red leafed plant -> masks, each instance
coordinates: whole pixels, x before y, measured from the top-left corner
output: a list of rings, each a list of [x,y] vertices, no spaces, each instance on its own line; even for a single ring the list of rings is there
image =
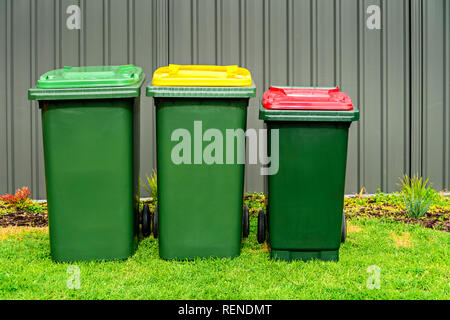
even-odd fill
[[[30,205],[31,199],[29,199],[31,192],[26,186],[25,186],[20,189],[17,189],[14,195],[8,194],[6,194],[2,196],[0,196],[0,200],[4,202],[7,205],[14,207],[19,210],[21,210]]]

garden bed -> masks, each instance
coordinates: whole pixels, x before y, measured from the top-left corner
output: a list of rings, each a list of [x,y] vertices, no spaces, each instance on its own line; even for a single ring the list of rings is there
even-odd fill
[[[360,195],[349,196],[344,199],[344,211],[348,220],[355,219],[374,218],[382,220],[397,221],[409,224],[417,224],[427,228],[448,232],[450,232],[450,198],[442,195],[438,194],[428,210],[422,218],[414,218],[408,216],[401,198],[398,194],[385,194],[380,192],[372,196],[368,197]],[[260,193],[254,193],[245,195],[245,203],[249,206],[251,214],[255,215],[261,209],[265,207],[265,202],[264,195]]]
[[[47,203],[34,203],[32,209],[33,207],[33,212],[25,210],[19,210],[17,211],[12,208],[5,206],[0,200],[0,227],[44,227],[48,225]]]
[[[8,227],[12,226],[23,227],[44,227],[48,225],[48,216],[46,212],[36,213],[32,213],[24,211],[20,211],[18,212],[14,212],[0,215],[0,227]]]
[[[417,224],[427,228],[448,232],[450,232],[450,198],[439,194],[430,206],[428,210],[422,217],[418,218],[411,217],[407,214],[403,203],[401,197],[396,194],[389,194],[378,193],[371,197],[365,197],[355,196],[344,199],[344,210],[348,219],[353,219],[374,218],[382,220],[395,221],[399,221],[408,224]]]
[[[381,193],[375,195],[370,197],[354,196],[345,198],[344,203],[344,211],[348,219],[356,219],[373,218],[392,221],[399,221],[408,224],[418,224],[424,227],[441,231],[450,232],[450,198],[439,195],[433,202],[429,209],[422,218],[414,218],[407,215],[400,197],[396,194],[389,195]],[[35,212],[29,212],[22,210],[17,212],[7,208],[0,203],[0,227],[16,226],[43,227],[48,225],[47,204],[43,203],[37,204],[33,207]],[[261,193],[247,193],[244,198],[244,203],[248,205],[251,217],[255,217],[260,209],[265,208],[265,196]],[[152,211],[154,204],[150,199],[143,202],[149,204]],[[36,210],[36,205],[40,206],[42,210]]]

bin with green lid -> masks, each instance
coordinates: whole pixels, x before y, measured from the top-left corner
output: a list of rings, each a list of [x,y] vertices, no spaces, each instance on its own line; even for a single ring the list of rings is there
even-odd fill
[[[124,259],[133,254],[137,243],[139,196],[138,192],[139,154],[139,99],[141,87],[145,77],[141,68],[130,65],[123,66],[103,66],[67,67],[51,71],[41,76],[34,88],[28,89],[29,100],[38,100],[42,116],[42,125],[47,197],[48,202],[51,257],[56,261],[105,260]]]
[[[154,74],[152,85],[147,87],[147,95],[154,98],[156,113],[158,192],[158,204],[154,216],[154,229],[159,235],[159,254],[162,259],[191,259],[207,257],[235,257],[240,254],[241,237],[248,235],[248,208],[243,207],[245,140],[245,135],[249,98],[255,96],[256,91],[249,70],[235,66],[189,66],[172,65],[158,69]]]
[[[305,260],[316,259],[338,261],[340,243],[345,240],[346,230],[345,217],[343,209],[347,154],[348,134],[351,123],[359,119],[359,111],[354,107],[350,98],[338,88],[314,88],[272,87],[263,94],[263,100],[259,112],[259,118],[265,121],[268,129],[269,146],[277,142],[278,148],[278,172],[267,177],[266,192],[268,199],[266,213],[260,212],[258,218],[258,242],[264,242],[267,233],[273,258],[284,260]],[[272,137],[278,141],[271,141]]]

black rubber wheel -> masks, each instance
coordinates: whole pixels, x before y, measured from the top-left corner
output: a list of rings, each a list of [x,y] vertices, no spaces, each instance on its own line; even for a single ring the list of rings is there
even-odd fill
[[[258,220],[257,237],[257,241],[261,244],[265,242],[266,236],[266,221],[265,214],[264,210],[260,210],[259,214],[258,215]]]
[[[149,208],[147,204],[144,204],[144,207],[143,207],[141,219],[142,219],[141,224],[142,222],[142,234],[145,238],[146,237],[150,236],[151,232],[151,219],[150,212]]]
[[[159,217],[158,210],[158,206],[156,205],[154,210],[153,217],[153,235],[155,239],[158,238],[159,234],[159,230],[158,221]]]
[[[249,222],[249,210],[247,205],[244,205],[243,209],[242,222],[242,227],[243,237],[246,238],[249,236],[250,229]]]
[[[344,243],[346,239],[347,233],[347,226],[346,221],[345,214],[344,212],[342,218],[342,222],[341,239],[341,243]]]

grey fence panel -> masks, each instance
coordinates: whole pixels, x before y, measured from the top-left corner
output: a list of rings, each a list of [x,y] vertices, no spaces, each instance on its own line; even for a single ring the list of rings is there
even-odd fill
[[[410,62],[410,30],[409,1],[385,1],[385,5],[388,9],[387,14],[384,19],[387,32],[385,32],[385,42],[383,49],[386,55],[385,69],[383,71],[385,79],[383,91],[385,93],[383,115],[382,121],[383,125],[383,160],[387,169],[383,171],[383,182],[382,189],[390,190],[394,190],[398,189],[399,177],[406,173],[410,173],[410,145],[411,141],[410,110],[411,79]],[[398,27],[393,28],[388,28],[393,25]]]
[[[9,169],[10,165],[8,148],[9,142],[9,138],[8,107],[9,109],[8,100],[9,78],[8,65],[8,51],[9,37],[8,33],[9,31],[8,10],[6,1],[0,1],[0,43],[3,48],[0,52],[0,193],[3,193],[10,189],[9,175]]]
[[[157,51],[153,48],[156,42],[154,30],[156,30],[153,19],[148,18],[152,17],[157,8],[156,3],[152,4],[151,2],[144,0],[139,0],[134,3],[132,10],[134,22],[132,26],[134,30],[130,30],[130,34],[133,38],[133,46],[129,46],[134,49],[130,62],[143,68],[146,74],[147,80],[151,81],[152,73],[156,65]],[[152,171],[156,166],[156,148],[154,107],[151,99],[145,97],[145,89],[142,89],[140,116],[141,117],[140,128],[141,137],[140,140],[140,159],[141,179],[145,180],[146,175],[151,175]],[[141,187],[141,194],[146,197],[145,190]]]
[[[169,46],[168,51],[169,59],[169,63],[182,64],[190,64],[194,63],[194,47],[193,43],[195,35],[193,31],[193,18],[194,11],[192,7],[191,1],[185,1],[169,0]]]
[[[391,191],[397,189],[398,178],[409,171],[409,122],[408,118],[409,96],[409,30],[408,18],[405,14],[408,10],[408,1],[379,1],[383,14],[381,31],[364,29],[362,35],[362,46],[364,53],[360,58],[362,62],[362,71],[360,87],[362,118],[361,124],[362,158],[361,181],[371,193],[378,188]]]
[[[450,103],[449,98],[450,80],[449,63],[450,65],[449,50],[450,35],[449,30],[449,17],[450,4],[444,0],[423,1],[423,91],[422,128],[423,132],[422,141],[423,145],[422,150],[422,175],[430,178],[436,189],[449,188],[450,154],[449,142],[450,136],[449,132],[450,120]]]
[[[129,63],[130,59],[129,50],[130,41],[129,24],[129,10],[128,6],[129,2],[121,0],[112,0],[109,2],[108,27],[108,47],[109,57],[108,64],[115,65]]]
[[[339,81],[342,90],[348,94],[352,99],[353,103],[359,108],[361,108],[360,93],[359,87],[360,77],[360,24],[364,21],[361,17],[361,9],[359,5],[355,5],[354,0],[343,0],[340,4],[340,11],[338,24],[339,28],[339,51],[340,63],[338,68],[339,76]],[[357,192],[361,188],[360,161],[360,156],[361,152],[360,145],[360,138],[361,126],[359,121],[351,124],[349,135],[346,181],[346,192]]]
[[[257,86],[257,97],[250,99],[247,118],[247,128],[263,128],[263,122],[258,119],[258,111],[261,97],[265,89],[268,85],[267,78],[267,74],[269,63],[267,58],[268,44],[267,38],[269,25],[267,22],[269,19],[267,11],[268,1],[253,0],[241,2],[240,15],[235,17],[235,21],[239,18],[239,24],[241,28],[240,37],[236,39],[240,44],[241,50],[238,64],[247,68],[251,71],[253,80]],[[263,191],[263,178],[260,174],[260,166],[256,164],[250,164],[246,166],[245,188],[249,191]]]
[[[446,78],[444,82],[444,95],[446,103],[446,109],[444,118],[445,124],[444,136],[443,138],[445,151],[444,168],[444,183],[442,187],[448,190],[450,189],[450,6],[448,1],[445,6],[445,22],[446,20],[444,35],[445,33],[445,43],[446,61],[445,66]]]
[[[240,11],[239,0],[221,0],[217,6],[217,15],[218,19],[217,24],[217,37],[216,41],[217,45],[217,63],[221,65],[230,65],[239,61],[241,44],[239,40],[241,35],[240,30]]]
[[[59,54],[57,50],[55,38],[57,34],[57,28],[56,18],[60,15],[55,13],[58,8],[55,1],[45,1],[46,5],[38,5],[35,1],[36,19],[34,34],[34,52],[32,56],[33,65],[31,81],[28,85],[34,86],[40,75],[52,69],[59,67],[59,62],[57,58]],[[31,188],[34,196],[41,198],[45,198],[45,173],[44,168],[43,145],[41,121],[41,113],[38,107],[38,102],[32,101],[32,111],[35,117],[35,125],[32,131],[34,136],[32,143],[33,149],[32,153],[36,160],[35,171],[32,178],[34,182]]]
[[[56,40],[57,45],[59,52],[59,66],[77,66],[81,64],[81,32],[74,30],[69,30],[66,26],[66,18],[69,14],[66,14],[66,8],[73,4],[80,5],[80,1],[66,0],[61,0],[56,2],[57,4],[57,15],[56,19],[58,23],[57,27],[58,33]]]
[[[31,31],[33,27],[31,24],[32,17],[34,13],[31,10],[30,2],[25,0],[10,1],[9,6],[11,41],[7,48],[10,50],[10,58],[8,66],[10,69],[9,79],[10,85],[9,111],[11,115],[9,119],[11,127],[10,133],[12,137],[10,141],[11,145],[10,149],[12,160],[10,169],[12,174],[12,181],[13,185],[25,185],[31,187],[34,162],[31,151],[32,139],[32,114],[31,103],[28,101],[26,93],[31,81],[31,61],[30,56],[31,48]]]
[[[289,22],[289,61],[290,67],[288,71],[289,73],[289,84],[297,86],[305,86],[312,85],[312,55],[313,48],[311,44],[312,39],[311,34],[311,25],[313,18],[311,14],[312,8],[310,1],[293,1],[288,9],[290,11]]]
[[[106,62],[105,52],[108,52],[105,47],[104,35],[105,33],[105,15],[108,12],[104,12],[104,1],[85,1],[81,1],[81,8],[83,16],[82,21],[81,43],[82,47],[82,65],[88,65],[92,66],[105,64]]]
[[[398,178],[409,170],[409,117],[408,113],[409,85],[409,1],[372,1],[360,2],[352,0],[330,1],[293,1],[268,2],[269,20],[266,24],[269,34],[267,40],[268,70],[264,70],[267,80],[270,84],[305,86],[331,86],[338,85],[351,96],[361,110],[361,121],[353,124],[350,133],[347,178],[347,192],[354,192],[365,186],[369,192],[373,192],[380,188],[387,191],[395,190]],[[366,9],[369,4],[378,4],[382,9],[383,26],[381,30],[369,30],[366,26]]]
[[[4,49],[0,50],[0,193],[3,193],[9,190],[9,183],[8,179],[9,174],[8,157],[9,159],[8,146],[9,128],[7,116],[8,112],[8,97],[7,93],[8,87],[8,67],[7,56],[8,32],[9,31],[7,17],[8,14],[6,1],[0,1],[0,43]]]
[[[368,192],[396,190],[399,176],[416,172],[430,177],[437,189],[450,188],[450,4],[444,0],[362,0],[126,0],[35,0],[0,0],[0,41],[3,45],[0,55],[0,193],[10,192],[23,185],[31,186],[35,198],[45,198],[45,184],[40,113],[36,103],[27,101],[26,90],[46,71],[66,65],[133,64],[142,66],[149,81],[155,68],[169,63],[188,64],[239,64],[249,69],[257,86],[257,98],[251,99],[248,114],[248,128],[263,128],[263,122],[257,119],[260,97],[270,84],[304,86],[340,86],[361,110],[361,119],[350,128],[346,192],[358,192],[364,185]],[[151,98],[141,97],[141,178],[149,174],[156,165],[155,116]],[[245,183],[247,191],[263,191],[263,177],[259,175],[259,165],[247,165]],[[78,4],[82,11],[82,30],[70,30],[66,27],[67,5]],[[368,5],[381,6],[382,30],[369,30],[366,25]]]
[[[217,1],[201,0],[197,0],[196,12],[193,16],[197,19],[196,27],[193,31],[196,33],[197,49],[195,53],[197,61],[201,61],[202,64],[217,64],[217,51],[218,51],[216,39],[218,34],[217,29],[218,18],[216,12]]]
[[[338,58],[337,41],[336,36],[338,33],[338,24],[337,26],[334,13],[338,8],[338,3],[334,1],[324,1],[316,0],[313,4],[313,18],[311,27],[313,34],[313,40],[311,44],[313,48],[313,81],[312,85],[317,86],[333,86],[339,83],[336,77],[336,70],[338,63],[336,59]]]
[[[356,19],[351,17],[355,9],[353,1],[346,1],[341,4],[340,13],[340,65],[336,69],[341,88],[350,95],[361,111],[361,120],[353,125],[350,134],[347,179],[347,192],[366,186],[367,192],[374,192],[379,188],[385,191],[396,191],[398,178],[409,171],[409,121],[408,108],[409,86],[409,38],[408,34],[409,1],[371,1],[359,2],[357,8],[357,28],[353,27]],[[371,4],[380,5],[382,12],[382,21],[381,30],[371,30],[366,27],[366,9]]]
[[[381,43],[384,42],[383,31],[379,30],[368,30],[364,25],[366,21],[363,19],[364,24],[359,26],[362,36],[360,46],[362,50],[361,58],[360,91],[362,102],[360,105],[361,113],[360,130],[360,139],[362,151],[361,167],[362,181],[366,181],[365,186],[368,190],[373,191],[382,185],[382,170],[383,166],[382,159],[382,133],[383,92],[383,53],[381,49]],[[367,2],[360,8],[365,11]],[[380,1],[375,2],[380,6]],[[383,15],[386,16],[386,9]]]

